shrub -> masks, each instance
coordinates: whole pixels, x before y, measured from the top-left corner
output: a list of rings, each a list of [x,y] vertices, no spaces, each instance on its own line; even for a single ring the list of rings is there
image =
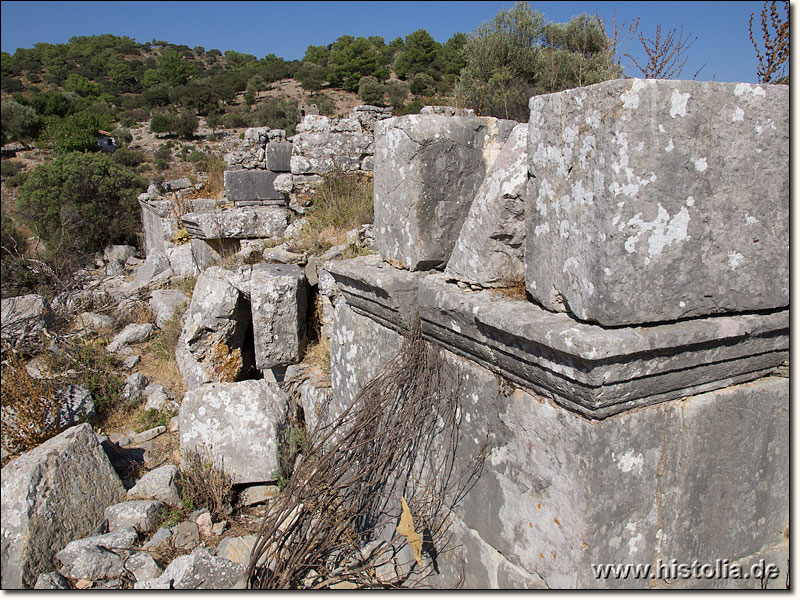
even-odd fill
[[[98,130],[108,128],[108,121],[91,112],[83,111],[66,116],[62,119],[50,119],[40,139],[44,145],[52,149],[57,153],[63,154],[73,152],[89,152],[98,150]]]
[[[365,104],[374,105],[383,105],[385,89],[384,85],[378,81],[375,77],[368,76],[366,77],[362,77],[359,83],[358,94],[360,98]]]
[[[0,106],[1,117],[0,132],[0,143],[5,144],[12,141],[25,141],[33,139],[37,137],[40,125],[40,119],[35,110],[29,106],[25,106],[13,100],[3,100]]]
[[[287,136],[294,135],[297,124],[299,120],[299,109],[297,104],[290,100],[282,100],[275,98],[267,98],[260,103],[254,114],[255,126],[267,126],[274,129],[284,129]]]
[[[138,216],[137,195],[146,188],[146,181],[130,169],[114,162],[113,158],[103,153],[70,153],[58,156],[52,162],[36,167],[20,190],[17,204],[19,211],[46,245],[49,252],[77,258],[102,250],[107,244],[133,242],[141,228]]]
[[[405,100],[409,93],[409,88],[407,84],[399,81],[389,81],[386,85],[386,90],[390,104],[397,110],[403,106]]]
[[[0,163],[0,174],[3,178],[12,177],[20,171],[22,167],[22,163],[16,161],[8,160],[2,160]]]
[[[199,451],[183,451],[181,457],[181,463],[176,482],[182,493],[184,503],[197,507],[206,507],[214,517],[222,517],[231,511],[232,487],[232,479],[225,473],[222,465],[216,465],[206,448]]]
[[[150,124],[150,131],[154,133],[167,133],[173,131],[174,125],[174,118],[172,115],[165,113],[158,113],[152,116]]]
[[[401,108],[395,111],[395,115],[398,116],[410,114],[418,114],[423,107],[422,103],[417,100],[413,100]]]
[[[143,153],[126,147],[118,148],[113,154],[112,157],[115,163],[128,167],[136,167],[146,161]]]
[[[128,146],[133,140],[133,136],[127,128],[123,127],[119,127],[111,132],[112,137],[115,139],[116,143],[120,148]]]
[[[174,132],[182,139],[188,140],[193,138],[195,132],[199,124],[197,116],[189,110],[183,110],[174,123]]]
[[[410,83],[410,91],[417,95],[423,95],[425,96],[433,94],[435,90],[434,81],[432,77],[426,73],[417,73]]]

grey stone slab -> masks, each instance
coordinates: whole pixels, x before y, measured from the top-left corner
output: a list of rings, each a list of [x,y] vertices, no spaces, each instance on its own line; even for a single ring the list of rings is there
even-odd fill
[[[61,564],[59,571],[63,576],[79,579],[97,580],[121,575],[124,571],[124,566],[129,554],[126,550],[131,549],[138,539],[138,535],[134,527],[128,526],[100,535],[92,536],[71,542],[62,550],[54,556]],[[107,548],[114,548],[113,553]]]
[[[192,590],[213,589],[242,589],[246,566],[212,555],[209,550],[203,547],[197,547],[191,554],[179,557],[173,560],[158,578],[137,582],[134,589],[187,589]]]
[[[250,277],[250,294],[255,350],[255,362],[258,369],[267,369],[278,366],[283,366],[300,361],[305,348],[306,335],[306,308],[308,292],[304,271],[296,265],[268,264],[253,265]]]
[[[238,200],[233,203],[235,208],[253,207],[276,206],[286,206],[287,202],[283,199],[281,200]]]
[[[450,117],[434,115],[408,115],[379,121],[375,126],[374,186],[375,192],[375,239],[377,249],[385,259],[393,259],[414,270],[425,270],[446,265],[476,192],[516,123],[487,117]]]
[[[333,397],[327,408],[328,423],[334,421],[352,402],[357,394],[380,370],[389,361],[401,350],[403,338],[400,334],[375,322],[371,319],[355,312],[347,303],[340,300],[335,307],[333,329],[330,352],[331,362],[331,386],[333,390]],[[320,425],[328,424],[321,421]]]
[[[127,499],[136,499],[138,498],[158,500],[170,506],[180,506],[180,496],[175,481],[178,471],[177,466],[168,464],[151,471],[142,476],[132,488],[127,491]]]
[[[104,508],[125,498],[125,489],[113,469],[105,452],[98,442],[89,423],[71,428],[10,462],[2,470],[2,520],[2,585],[3,589],[29,588],[35,585],[38,575],[53,570],[52,556],[72,541],[86,534],[102,520]]]
[[[181,221],[191,236],[206,240],[229,239],[266,238],[282,236],[289,222],[290,210],[280,207],[256,206],[189,213],[182,216]]]
[[[275,478],[275,473],[278,466],[278,429],[284,427],[288,408],[288,397],[279,387],[264,380],[247,380],[239,382],[225,384],[211,383],[187,392],[180,407],[180,447],[182,454],[188,450],[202,451],[207,448],[216,464],[232,477],[234,483],[248,483],[269,481]]]
[[[757,378],[782,364],[788,350],[789,313],[787,309],[771,313],[706,318],[654,326],[609,329],[576,321],[564,313],[551,313],[529,302],[506,299],[489,291],[475,292],[461,290],[455,284],[447,283],[445,275],[429,275],[420,282],[419,307],[423,335],[436,343],[586,415],[596,418],[644,405],[698,393]]]
[[[406,332],[417,313],[417,295],[420,280],[426,275],[422,272],[413,272],[393,267],[376,255],[372,255],[341,261],[332,261],[326,264],[328,271],[333,277],[340,291],[348,303],[355,311],[370,317],[377,322],[400,333]]]
[[[191,299],[183,291],[179,290],[165,289],[167,290],[153,290],[149,303],[154,312],[157,326],[161,329],[172,318],[178,308],[189,303]]]
[[[287,173],[291,171],[290,162],[293,144],[290,142],[282,142],[276,141],[267,143],[266,148],[266,166],[268,170],[278,173]]]
[[[166,505],[158,500],[130,500],[109,506],[105,510],[104,515],[108,522],[110,531],[127,527],[133,527],[140,531],[145,532],[155,529],[166,509]]]
[[[528,179],[527,148],[528,123],[516,125],[476,194],[444,272],[452,277],[485,286],[508,286],[511,282],[524,280],[525,205]]]
[[[290,161],[291,173],[295,175],[321,175],[335,170],[346,171],[359,170],[363,159],[368,155],[373,153],[373,135],[362,133],[358,121],[354,120],[350,126],[340,127],[347,119],[332,120],[332,129],[345,129],[345,131],[322,132],[318,131],[300,131],[293,138],[293,149]]]
[[[789,88],[780,85],[635,79],[614,81],[531,98],[528,158],[531,176],[526,218],[526,286],[533,298],[550,310],[570,312],[580,319],[610,326],[668,321],[683,318],[788,307],[789,299]]]
[[[274,188],[274,181],[277,173],[264,170],[226,170],[224,174],[224,184],[227,201],[249,200],[282,200],[286,197]]]

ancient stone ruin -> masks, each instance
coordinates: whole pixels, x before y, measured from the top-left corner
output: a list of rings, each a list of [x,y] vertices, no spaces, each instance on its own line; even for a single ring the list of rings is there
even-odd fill
[[[422,537],[416,556],[407,545],[373,574],[379,584],[423,585],[444,588],[755,587],[751,579],[596,576],[599,565],[689,563],[775,564],[781,579],[788,577],[789,415],[789,111],[787,86],[635,79],[614,81],[531,98],[529,123],[517,123],[436,106],[400,118],[375,107],[357,107],[347,119],[331,120],[308,111],[293,139],[278,130],[248,129],[242,147],[227,157],[226,201],[185,198],[189,182],[168,182],[141,195],[147,259],[137,262],[121,247],[104,264],[123,270],[136,263],[135,278],[111,290],[121,296],[147,293],[160,328],[177,304],[188,300],[175,357],[187,390],[174,423],[182,455],[205,447],[253,502],[267,502],[281,468],[304,479],[289,491],[313,485],[317,465],[300,455],[287,467],[280,455],[289,422],[302,424],[306,437],[332,447],[347,434],[348,414],[364,415],[392,373],[414,362],[409,348],[423,348],[430,379],[408,376],[417,399],[425,395],[432,427],[411,440],[386,437],[385,444],[409,449],[412,476],[398,468],[374,494],[385,501],[369,523],[358,557],[396,535],[402,506],[410,507]],[[257,571],[274,576],[279,540],[227,536],[214,551],[197,545],[199,528],[223,527],[206,512],[135,547],[136,532],[154,528],[153,514],[176,502],[173,464],[151,471],[124,494],[88,426],[80,424],[3,467],[3,515],[14,515],[14,527],[3,526],[3,587],[64,587],[67,577],[94,579],[103,545],[114,544],[135,568],[135,588],[238,587]],[[301,225],[309,188],[332,170],[374,173],[374,227],[348,233],[355,247],[378,252],[338,261],[341,249],[304,257],[270,245],[293,235]],[[72,493],[83,480],[40,490],[46,503],[22,501],[43,460],[61,474],[56,455],[75,459],[104,495],[94,508],[81,505]],[[330,343],[330,381],[302,363],[313,324]],[[67,534],[37,545],[30,531],[47,530],[48,506],[71,513]],[[154,405],[176,401],[135,374],[127,379],[126,394]],[[166,541],[189,552],[163,568],[148,561],[146,550]],[[281,536],[297,521],[318,528],[318,515],[300,503],[289,507]],[[191,298],[176,290],[158,290],[159,282],[186,275],[198,276]],[[223,255],[258,251],[263,259],[242,265],[218,264]],[[144,331],[124,330],[109,345],[121,355]],[[37,296],[24,301],[26,314],[44,314]],[[105,577],[127,565],[104,556]],[[438,518],[428,523],[419,515],[435,504]],[[431,469],[433,457],[445,456],[446,472]],[[4,337],[33,331],[8,329],[4,315]],[[6,488],[11,467],[20,484]],[[108,531],[91,531],[104,515]],[[307,588],[325,578],[307,573]]]

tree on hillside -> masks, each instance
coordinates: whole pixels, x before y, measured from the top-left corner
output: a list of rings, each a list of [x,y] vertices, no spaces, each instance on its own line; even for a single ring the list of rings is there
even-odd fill
[[[0,144],[5,144],[14,141],[26,141],[34,139],[38,134],[40,123],[40,119],[35,110],[29,106],[25,106],[13,100],[5,100],[0,104],[1,120],[0,127],[1,137]]]
[[[340,85],[346,90],[356,92],[361,78],[367,76],[373,76],[380,81],[385,81],[389,76],[389,70],[380,64],[378,51],[373,44],[363,37],[356,38],[346,35],[337,39],[332,46],[329,61],[328,80],[335,85]]]
[[[372,105],[382,105],[385,92],[385,86],[374,77],[370,76],[362,77],[359,84],[358,93],[360,98],[365,104]]]
[[[159,84],[165,84],[169,86],[176,86],[186,84],[192,75],[194,70],[191,64],[184,60],[181,54],[174,50],[170,49],[163,52],[157,59],[157,68],[148,70],[144,74],[143,86],[148,87],[152,87]]]
[[[39,139],[42,144],[50,148],[56,153],[61,154],[76,152],[93,152],[98,150],[98,130],[110,128],[112,122],[105,116],[99,115],[95,112],[81,111],[59,119],[51,117],[47,122],[44,130]]]
[[[419,73],[429,71],[441,50],[441,45],[433,39],[425,29],[419,29],[408,35],[405,40],[403,48],[398,52],[394,62],[394,69],[397,76],[405,79]]]

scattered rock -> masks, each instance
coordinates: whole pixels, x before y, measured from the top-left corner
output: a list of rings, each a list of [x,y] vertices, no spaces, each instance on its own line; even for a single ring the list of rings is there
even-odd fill
[[[0,339],[14,346],[30,341],[38,340],[41,331],[52,323],[53,314],[49,304],[44,297],[34,294],[5,298],[0,303]]]
[[[118,260],[124,263],[130,258],[136,257],[137,251],[135,247],[128,245],[113,245],[105,248],[104,250],[103,257],[105,261]]]
[[[113,353],[119,352],[123,347],[132,344],[136,344],[145,342],[152,336],[155,331],[155,327],[150,323],[143,323],[141,324],[129,324],[118,334],[106,348],[108,352]]]
[[[123,367],[128,370],[134,368],[140,361],[142,355],[134,354],[129,356],[123,360]]]
[[[71,542],[54,556],[61,564],[59,571],[63,576],[75,579],[82,578],[94,581],[119,576],[124,570],[124,564],[129,554],[123,551],[132,548],[139,538],[136,529],[130,526],[101,535],[88,537]]]
[[[243,577],[245,572],[245,567],[240,564],[212,555],[208,549],[199,546],[189,555],[179,557],[172,561],[159,578],[135,583],[135,589],[240,589],[244,587]]]
[[[139,498],[159,500],[170,506],[180,506],[180,496],[175,481],[178,471],[178,467],[171,464],[167,464],[147,473],[138,481],[134,487],[128,490],[127,495],[128,499],[135,499]]]
[[[51,572],[40,574],[33,589],[41,590],[72,589],[68,580],[56,571],[49,571]]]
[[[279,490],[278,486],[270,485],[252,485],[254,486],[249,486],[240,492],[239,497],[239,506],[250,506],[267,502],[276,496]]]
[[[108,329],[112,327],[114,321],[112,317],[92,312],[82,312],[75,321],[81,329],[87,328],[96,331]]]
[[[145,532],[154,529],[159,522],[163,513],[166,509],[166,505],[159,500],[131,500],[108,506],[105,510],[104,515],[108,522],[109,531],[131,526],[140,531]]]
[[[224,538],[219,544],[216,551],[217,556],[236,563],[246,566],[249,564],[251,551],[255,544],[257,539],[257,535],[245,535],[247,536],[229,537]]]
[[[155,315],[157,327],[163,328],[167,321],[172,318],[178,308],[183,305],[189,303],[190,299],[185,293],[179,290],[173,290],[168,289],[164,290],[154,290],[151,295],[150,305]]]
[[[166,426],[158,426],[153,428],[152,428],[134,435],[132,441],[136,444],[142,444],[149,441],[162,434],[166,431]]]
[[[104,518],[103,512],[106,506],[119,502],[125,495],[125,489],[88,424],[81,424],[66,431],[10,462],[2,470],[2,588],[9,589],[34,586],[39,574],[54,570],[52,556],[68,543],[84,535]]]
[[[191,521],[183,521],[173,528],[173,545],[177,548],[187,549],[194,548],[199,542],[199,530],[197,524]]]
[[[134,373],[126,378],[123,388],[120,393],[121,398],[129,405],[136,405],[141,402],[144,390],[148,385],[149,381],[147,377],[139,373]]]

